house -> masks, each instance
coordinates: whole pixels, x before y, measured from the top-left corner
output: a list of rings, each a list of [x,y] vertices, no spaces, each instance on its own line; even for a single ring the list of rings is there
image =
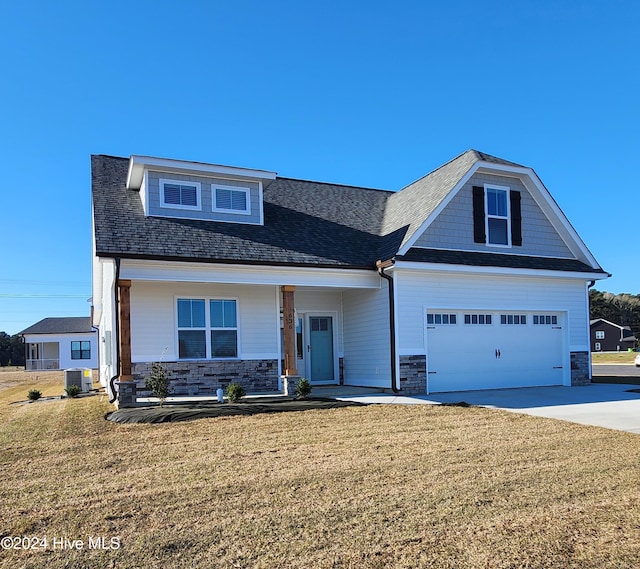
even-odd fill
[[[625,351],[635,346],[636,338],[631,330],[629,326],[622,326],[601,318],[590,321],[591,350],[597,352],[601,351],[606,352]]]
[[[24,338],[26,357],[25,367],[26,371],[49,370],[59,370],[73,368],[82,368],[97,369],[98,365],[97,332],[92,326],[90,317],[50,317],[40,321],[19,333]]]
[[[275,392],[303,375],[314,384],[339,384],[388,388],[407,394],[509,387],[582,384],[590,381],[588,286],[596,280],[608,277],[580,238],[533,169],[471,149],[397,192],[280,177],[271,171],[134,155],[129,158],[92,155],[93,228],[93,324],[100,329],[100,378],[111,389],[119,382],[120,405],[132,403],[154,361],[165,362],[176,394],[211,394],[231,381],[240,381],[249,392]]]

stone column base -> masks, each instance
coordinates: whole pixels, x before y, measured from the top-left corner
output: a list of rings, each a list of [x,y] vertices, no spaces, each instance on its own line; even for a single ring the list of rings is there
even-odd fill
[[[282,384],[285,396],[294,397],[296,396],[296,388],[302,376],[296,375],[281,375],[282,380]]]
[[[135,407],[137,404],[137,384],[133,381],[121,381],[119,384],[118,397],[116,401],[118,408],[126,408]]]

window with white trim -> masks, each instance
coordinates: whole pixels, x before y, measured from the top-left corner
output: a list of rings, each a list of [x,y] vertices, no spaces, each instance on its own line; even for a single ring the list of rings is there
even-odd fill
[[[509,188],[498,186],[491,186],[485,185],[486,228],[487,244],[503,246],[510,246],[510,237],[511,233],[510,229],[509,200]]]
[[[212,197],[213,211],[240,214],[250,214],[250,189],[245,187],[217,185],[212,185]]]
[[[178,359],[203,359],[238,358],[237,301],[232,299],[185,299],[181,298],[177,300],[178,346]]]
[[[196,210],[201,210],[201,185],[197,182],[188,182],[176,180],[160,179],[160,207]]]
[[[71,360],[82,360],[91,359],[91,345],[90,341],[71,341]]]
[[[464,324],[481,325],[492,325],[492,314],[464,314]]]
[[[436,325],[441,325],[439,324],[448,325],[455,325],[457,322],[457,318],[456,314],[442,313],[427,313],[427,324]]]
[[[599,342],[595,342],[595,351],[601,351],[601,343]]]
[[[605,338],[605,333],[606,332],[599,330],[595,332],[595,338],[601,340]]]

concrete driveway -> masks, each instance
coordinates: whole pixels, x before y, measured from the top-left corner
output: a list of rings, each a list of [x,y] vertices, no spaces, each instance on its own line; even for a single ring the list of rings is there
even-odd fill
[[[587,425],[597,426],[640,434],[640,393],[634,393],[629,390],[640,389],[638,385],[604,384],[592,384],[587,386],[565,387],[544,387],[457,392],[408,397],[386,394],[352,395],[343,398],[367,403],[410,404],[432,404],[465,402],[469,404],[544,417],[564,420]]]

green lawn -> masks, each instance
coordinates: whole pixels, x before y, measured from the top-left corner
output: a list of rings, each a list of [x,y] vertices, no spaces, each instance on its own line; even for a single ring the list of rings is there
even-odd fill
[[[601,363],[601,364],[616,363],[633,364],[637,352],[592,352],[592,362],[596,364]]]
[[[26,398],[26,385],[14,384],[0,392],[1,501],[2,536],[47,536],[50,545],[43,551],[1,551],[0,567],[95,568],[225,567],[368,568],[634,568],[640,565],[640,436],[481,408],[422,406],[374,406],[194,421],[189,423],[150,425],[117,425],[103,419],[110,407],[104,396],[16,405],[9,402]],[[117,538],[118,549],[88,550],[88,539]],[[52,538],[84,541],[84,550],[52,548]],[[63,391],[56,378],[43,380],[43,392]]]

